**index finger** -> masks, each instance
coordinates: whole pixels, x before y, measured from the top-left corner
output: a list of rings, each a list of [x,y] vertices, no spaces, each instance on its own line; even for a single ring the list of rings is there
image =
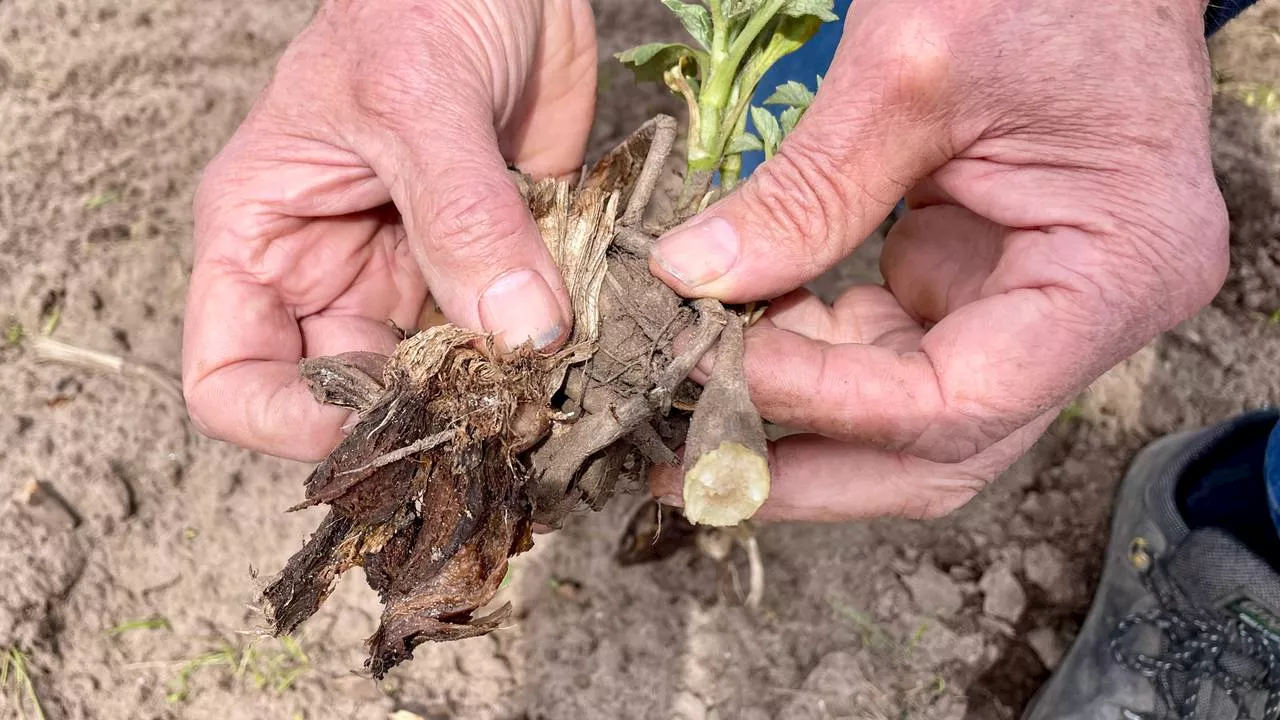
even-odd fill
[[[183,389],[192,420],[205,435],[260,452],[303,461],[318,461],[340,442],[350,411],[318,403],[299,374],[298,365],[306,349],[313,354],[329,352],[315,343],[318,337],[333,350],[367,350],[389,354],[395,345],[394,333],[386,326],[364,318],[311,316],[306,339],[298,321],[275,289],[226,266],[204,263],[194,269],[188,300],[183,345]]]
[[[753,398],[763,415],[773,422],[837,439],[910,454],[936,462],[956,462],[972,456],[1056,406],[1146,342],[1146,330],[1127,308],[1105,302],[1095,283],[1106,281],[1100,276],[1092,279],[1064,270],[1061,262],[1040,266],[1027,256],[1053,252],[1054,243],[1070,243],[1077,258],[1095,243],[1078,231],[1060,230],[1053,238],[1041,231],[1013,232],[1012,249],[1002,261],[1004,280],[1016,275],[1022,283],[985,296],[956,310],[924,334],[917,350],[904,351],[872,344],[828,342],[820,334],[806,337],[805,328],[758,327],[747,335],[746,365]]]

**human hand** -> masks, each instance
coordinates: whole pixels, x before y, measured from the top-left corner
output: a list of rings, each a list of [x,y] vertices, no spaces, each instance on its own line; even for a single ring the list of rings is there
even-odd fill
[[[507,169],[504,157],[532,175],[559,175],[580,168],[594,109],[596,54],[592,14],[587,0],[489,0],[461,3],[439,0],[329,0],[284,54],[271,81],[238,131],[205,172],[195,202],[195,256],[184,334],[184,387],[191,418],[205,434],[252,449],[301,460],[318,460],[340,441],[347,411],[318,404],[298,376],[299,359],[359,350],[390,353],[400,336],[387,322],[416,327],[429,292],[449,320],[493,333],[509,348],[531,338],[538,347],[558,343],[570,329],[571,308],[562,280]]]
[[[1227,268],[1227,220],[1209,157],[1210,79],[1199,0],[1143,0],[1083,7],[1073,0],[1020,3],[983,0],[862,0],[848,19],[841,47],[812,107],[778,153],[734,194],[658,243],[650,267],[682,294],[741,301],[775,297],[801,286],[841,260],[884,219],[905,192],[910,209],[888,234],[880,263],[885,286],[854,286],[830,308],[803,290],[784,295],[747,335],[747,368],[754,400],[766,419],[805,433],[781,439],[770,451],[775,486],[760,518],[835,519],[889,515],[940,516],[962,505],[1027,450],[1074,394],[1157,335],[1202,308],[1221,287]],[[679,496],[680,471],[663,467],[651,478],[655,494]]]

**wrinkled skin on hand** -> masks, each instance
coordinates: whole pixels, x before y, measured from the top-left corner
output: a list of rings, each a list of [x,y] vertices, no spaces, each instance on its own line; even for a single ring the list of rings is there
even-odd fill
[[[555,346],[569,330],[570,307],[564,284],[506,167],[510,161],[534,176],[558,175],[579,169],[592,120],[597,60],[592,16],[587,0],[328,0],[285,53],[272,80],[232,139],[206,170],[195,201],[195,257],[184,336],[184,387],[192,420],[207,434],[245,447],[301,460],[319,460],[340,441],[347,411],[317,403],[297,373],[299,359],[359,351],[390,354],[401,335],[388,324],[415,328],[429,295],[452,322],[470,329],[490,331],[508,348],[531,338],[537,346]]]
[[[777,442],[770,451],[775,488],[760,517],[830,520],[882,515],[937,516],[961,506],[1027,450],[1074,394],[1157,335],[1201,309],[1221,287],[1227,267],[1227,217],[1212,171],[1209,152],[1210,75],[1202,24],[1203,1],[1147,0],[1083,8],[1073,0],[1027,3],[981,0],[864,0],[856,4],[837,55],[813,106],[779,152],[733,195],[659,242],[650,267],[683,294],[735,301],[777,297],[766,317],[747,333],[747,365],[753,399],[767,419],[803,432]],[[885,285],[853,287],[830,308],[798,288],[841,260],[886,217],[904,191],[911,211],[888,234],[881,261]],[[653,478],[655,495],[679,495],[679,469],[663,467]]]

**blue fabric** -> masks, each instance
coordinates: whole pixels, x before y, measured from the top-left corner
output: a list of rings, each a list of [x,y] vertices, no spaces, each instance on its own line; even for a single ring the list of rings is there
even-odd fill
[[[811,90],[816,90],[816,78],[826,73],[838,46],[844,26],[844,20],[850,11],[852,0],[836,0],[834,10],[839,19],[822,25],[814,37],[796,51],[780,59],[763,77],[752,99],[752,105],[760,106],[774,92],[778,85],[794,80],[802,83]],[[763,152],[743,153],[743,177],[747,176],[764,161]],[[747,128],[754,132],[754,123],[748,118]],[[770,106],[770,110],[777,114],[782,108]]]
[[[1280,534],[1280,423],[1277,423],[1270,437],[1269,443],[1265,452],[1264,469],[1268,498],[1268,502],[1273,523]]]
[[[1256,2],[1256,0],[1211,0],[1205,14],[1205,36],[1211,35],[1219,30],[1229,21]]]
[[[834,10],[840,20],[824,24],[815,36],[797,51],[781,59],[763,78],[753,98],[753,105],[762,106],[765,99],[774,92],[777,86],[791,80],[799,81],[814,90],[816,76],[825,75],[833,58],[844,28],[844,21],[851,9],[852,0],[836,0]],[[1205,14],[1205,34],[1210,36],[1252,4],[1257,0],[1211,0]],[[743,153],[743,177],[750,175],[763,161],[763,153],[759,152]],[[748,119],[747,129],[754,131],[754,124]]]
[[[1187,525],[1192,528],[1215,527],[1232,534],[1261,557],[1280,568],[1280,533],[1273,517],[1273,498],[1264,469],[1264,461],[1280,415],[1276,409],[1264,409],[1240,414],[1221,428],[1222,436],[1184,469],[1177,488],[1175,500]]]

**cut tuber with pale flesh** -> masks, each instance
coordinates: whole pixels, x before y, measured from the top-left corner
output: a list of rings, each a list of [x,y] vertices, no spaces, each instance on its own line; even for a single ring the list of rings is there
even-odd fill
[[[767,499],[771,485],[765,431],[762,418],[750,399],[744,367],[743,319],[737,314],[728,314],[725,326],[721,333],[710,378],[700,396],[690,422],[684,455],[683,502],[685,515],[692,523],[716,526],[732,526],[750,518]]]

